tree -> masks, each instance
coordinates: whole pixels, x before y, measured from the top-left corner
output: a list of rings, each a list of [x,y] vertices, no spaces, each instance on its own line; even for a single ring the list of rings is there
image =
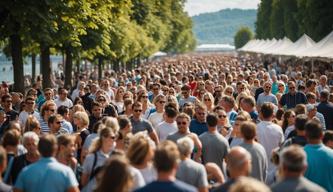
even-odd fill
[[[256,38],[261,39],[265,39],[270,38],[272,37],[270,31],[271,33],[270,26],[270,19],[272,7],[272,1],[274,0],[261,0],[261,1],[258,8],[257,16],[257,20],[255,24],[256,30]]]
[[[234,37],[234,42],[235,46],[237,49],[243,47],[246,43],[252,39],[253,39],[253,32],[249,29],[251,28],[245,27],[241,27],[237,32],[235,36]]]
[[[285,36],[284,21],[284,9],[282,0],[273,0],[271,14],[269,19],[270,21],[270,31],[271,37],[273,37],[277,39],[281,39]]]
[[[283,7],[284,11],[284,18],[283,16],[284,22],[284,27],[285,35],[291,40],[295,42],[298,39],[304,34],[300,33],[299,26],[297,20],[297,15],[298,9],[297,4],[297,0],[282,0]]]

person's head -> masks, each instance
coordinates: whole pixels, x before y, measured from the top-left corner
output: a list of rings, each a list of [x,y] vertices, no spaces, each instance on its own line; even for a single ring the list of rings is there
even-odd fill
[[[326,75],[321,75],[320,77],[320,81],[319,79],[321,85],[325,86],[327,83],[327,81],[328,79]]]
[[[131,191],[131,188],[133,184],[133,179],[128,161],[126,158],[119,155],[114,155],[114,156],[107,160],[106,161],[100,174],[101,178],[101,179],[98,183],[95,192],[103,192],[107,191],[112,192],[124,192]]]
[[[64,88],[59,88],[58,91],[59,99],[63,101],[66,100],[68,93],[68,91]]]
[[[108,127],[103,126],[102,128],[101,126],[98,132],[98,139],[94,140],[89,150],[92,153],[96,152],[99,150],[103,150],[105,154],[106,153],[110,152],[114,146],[114,142],[115,142],[117,137],[117,133],[112,129]]]
[[[5,172],[7,165],[7,154],[5,150],[1,145],[0,147],[0,173],[2,174],[4,170]]]
[[[166,118],[168,118],[173,119],[177,117],[178,113],[178,111],[176,107],[171,103],[167,104],[164,108],[164,113]]]
[[[38,153],[38,149],[37,148],[39,141],[39,136],[34,132],[30,131],[25,133],[24,132],[22,142],[24,147],[25,147],[26,150],[27,148],[27,153],[31,154],[35,154]]]
[[[227,169],[229,171],[230,177],[231,178],[235,179],[241,176],[247,176],[250,174],[251,170],[251,155],[248,151],[243,148],[239,146],[236,146],[231,149],[226,157]]]
[[[146,90],[140,90],[137,95],[137,101],[143,103],[148,103],[149,99],[148,101],[148,94]]]
[[[285,91],[285,83],[282,81],[278,81],[278,90],[280,93],[284,93]]]
[[[300,131],[304,131],[305,129],[305,124],[307,123],[308,119],[306,115],[302,114],[298,115],[297,115],[295,119],[295,128],[297,132],[297,130]]]
[[[288,84],[288,89],[289,93],[294,94],[296,91],[296,85],[294,81],[289,81]]]
[[[178,164],[180,160],[180,155],[177,146],[174,142],[167,140],[160,143],[155,152],[155,155],[153,160],[154,164],[155,167],[158,173],[169,173],[173,176],[175,176]]]
[[[141,165],[147,162],[151,161],[154,155],[154,151],[155,145],[153,141],[146,135],[143,133],[138,133],[134,135],[130,142],[130,144],[127,151],[127,156],[131,164],[135,166]]]
[[[160,91],[161,85],[158,83],[154,83],[152,86],[152,91],[154,95],[158,95]]]
[[[190,116],[185,113],[181,113],[177,116],[176,120],[178,129],[179,132],[184,134],[184,133],[188,132],[190,120],[191,120]]]
[[[125,132],[126,133],[131,132],[132,128],[131,123],[129,119],[126,115],[121,115],[117,117],[118,122],[119,126],[121,132]]]
[[[307,110],[307,114],[309,118],[311,118],[315,117],[317,112],[317,108],[316,105],[312,104],[307,104],[306,106]]]
[[[206,116],[206,120],[208,127],[212,128],[216,128],[216,127],[218,123],[219,118],[217,114],[215,113],[208,113],[207,118]]]
[[[30,96],[26,98],[25,101],[26,106],[25,109],[30,112],[33,111],[34,111],[35,105],[35,99],[32,97]]]
[[[1,109],[0,110],[0,123],[3,123],[7,120],[7,116],[5,111]]]
[[[44,94],[45,100],[52,100],[54,96],[54,93],[52,89],[50,88],[45,88],[44,90]]]
[[[69,120],[69,108],[66,106],[62,105],[60,106],[59,106],[57,110],[57,114],[61,115],[64,119]]]
[[[50,100],[48,101],[47,101],[42,105],[40,114],[42,114],[40,115],[46,119],[48,119],[49,116],[56,113],[57,107],[54,101]]]
[[[20,140],[20,133],[19,131],[15,129],[11,129],[11,130],[6,131],[3,136],[2,139],[2,145],[4,148],[8,147],[12,147],[17,148],[18,144],[19,146]]]
[[[42,136],[39,141],[38,145],[38,149],[42,157],[46,158],[50,157],[55,156],[55,154],[57,150],[58,146],[57,144],[57,140],[55,136],[51,134],[47,134],[47,135]]]
[[[160,94],[156,95],[156,97],[154,97],[153,103],[155,106],[157,110],[159,110],[163,109],[164,105],[165,107],[166,102],[166,98],[163,94]]]
[[[328,90],[323,90],[322,92],[321,90],[320,97],[320,101],[323,102],[327,102],[329,98],[329,94],[330,94]]]
[[[232,192],[267,192],[271,192],[270,188],[263,183],[253,178],[249,177],[242,177],[238,179],[237,180],[232,186],[231,186],[229,191]]]
[[[323,139],[323,143],[328,147],[332,149],[333,149],[333,132],[332,130],[328,130],[326,131],[325,131]]]
[[[93,103],[92,101],[92,116],[96,117],[94,118],[98,118],[102,117],[102,108],[103,108],[101,103],[99,102],[94,101]]]
[[[141,102],[134,102],[132,106],[133,116],[133,117],[138,118],[140,118],[143,110],[143,107]]]
[[[58,115],[51,115],[48,119],[48,126],[53,134],[57,133],[60,129],[61,127],[61,123],[63,119],[62,116],[57,114]]]
[[[214,98],[212,94],[210,92],[206,92],[203,96],[202,99],[202,103],[204,103],[207,107],[209,106],[213,106],[214,102]]]
[[[264,83],[264,91],[267,95],[268,94],[271,92],[272,85],[270,81],[268,81]]]
[[[255,99],[251,96],[246,96],[248,97],[244,97],[241,101],[241,107],[244,111],[251,112],[253,111],[256,104]]]
[[[32,131],[34,132],[38,135],[40,135],[41,132],[41,128],[40,124],[38,120],[35,116],[31,115],[29,115],[26,122],[24,132],[27,132]]]
[[[307,166],[307,161],[306,154],[302,147],[301,147],[297,145],[291,145],[291,146],[284,148],[280,153],[279,167],[282,172],[283,177],[284,176],[301,176],[304,171],[306,170]]]
[[[288,110],[284,113],[283,118],[282,128],[285,130],[288,126],[294,125],[295,121],[295,116],[296,118],[295,112],[292,110]]]
[[[201,123],[206,121],[207,110],[206,106],[202,103],[197,103],[195,107],[195,117],[200,123],[201,121]]]
[[[235,106],[235,101],[233,97],[231,96],[223,96],[221,100],[220,104],[226,111],[227,112],[228,112],[234,108]]]
[[[307,109],[305,104],[297,104],[294,109],[294,111],[296,115],[303,114],[307,114]]]
[[[308,103],[313,104],[317,103],[316,102],[316,98],[317,100],[316,94],[312,92],[308,92],[306,95],[306,96]]]
[[[319,121],[313,120],[309,120],[305,125],[306,136],[308,140],[308,141],[311,145],[312,142],[316,143],[320,143],[321,140],[323,136],[323,131]]]
[[[60,153],[65,156],[65,157],[70,158],[75,156],[76,147],[75,146],[75,138],[73,135],[65,134],[64,134],[57,137],[58,147],[58,153]]]
[[[268,120],[273,117],[274,113],[274,106],[273,106],[274,104],[267,102],[265,102],[260,108],[260,113],[263,119]]]
[[[74,119],[74,123],[77,127],[81,129],[83,128],[87,128],[89,124],[89,117],[87,113],[85,112],[77,111],[79,112],[74,113],[73,117]]]
[[[186,157],[190,157],[191,154],[194,148],[194,144],[193,140],[189,137],[184,137],[182,138],[177,140],[177,144],[178,148],[179,151],[181,156]]]
[[[10,94],[6,94],[2,96],[1,99],[1,106],[6,110],[10,110],[12,107],[12,98]]]
[[[27,97],[33,97],[34,99],[34,101],[37,97],[37,93],[38,93],[36,89],[32,88],[31,88],[27,91],[26,96]]]
[[[245,123],[244,121],[240,127],[240,131],[242,136],[244,140],[251,141],[249,140],[254,140],[256,136],[256,124],[254,124],[254,123],[250,121],[246,121]]]
[[[186,85],[185,84],[182,88],[181,86],[181,92],[184,98],[188,98],[190,95],[190,89],[191,91],[190,86]]]

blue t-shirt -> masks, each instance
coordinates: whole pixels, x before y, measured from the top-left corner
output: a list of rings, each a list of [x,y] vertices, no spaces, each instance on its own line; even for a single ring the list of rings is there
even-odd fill
[[[192,119],[194,120],[191,120],[189,128],[191,132],[197,134],[198,136],[207,131],[208,131],[208,127],[206,122],[202,123],[198,122],[196,119]]]
[[[181,181],[177,180],[173,181],[154,181],[139,189],[134,192],[196,192],[197,190],[196,188]]]
[[[71,187],[75,187],[79,185],[74,174],[71,168],[60,163],[54,158],[42,158],[37,162],[30,165],[24,168],[19,175],[17,180],[15,184],[15,188],[28,192],[44,191],[53,192],[62,192],[67,191]]]
[[[307,144],[304,148],[305,151],[307,155],[307,159],[308,165],[307,169],[304,175],[306,178],[315,183],[326,189],[328,191],[332,192],[333,190],[333,150],[327,147],[322,144]]]

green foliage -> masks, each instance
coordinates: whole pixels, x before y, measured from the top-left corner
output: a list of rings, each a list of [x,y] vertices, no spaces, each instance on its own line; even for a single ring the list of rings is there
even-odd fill
[[[263,39],[271,38],[272,37],[270,28],[270,20],[272,9],[272,1],[274,0],[261,0],[261,1],[258,8],[257,16],[257,20],[255,24],[256,26],[256,38]]]
[[[331,32],[333,28],[333,1],[331,0],[262,0],[259,5],[256,26],[256,37],[261,39],[272,38],[282,38],[286,36],[295,42],[304,33],[310,36],[313,40],[318,41],[320,40]]]
[[[246,27],[241,27],[237,32],[234,38],[234,44],[236,48],[237,49],[243,47],[246,43],[252,39],[253,39],[253,33],[250,28]]]
[[[210,43],[225,43],[234,44],[234,36],[240,27],[245,26],[249,27],[254,32],[254,25],[256,18],[256,10],[227,9],[218,12],[201,14],[197,16],[192,17],[193,23],[194,23],[193,30],[197,40],[199,44]]]

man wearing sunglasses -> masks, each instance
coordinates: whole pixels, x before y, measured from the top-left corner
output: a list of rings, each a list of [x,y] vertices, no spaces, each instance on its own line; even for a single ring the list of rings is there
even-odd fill
[[[259,95],[257,101],[257,109],[260,110],[261,105],[266,102],[270,102],[277,106],[278,105],[278,101],[276,97],[276,96],[271,93],[272,85],[272,83],[268,81],[264,83],[264,92],[260,94]]]
[[[19,122],[22,128],[24,128],[29,115],[33,115],[34,116],[38,119],[40,115],[36,110],[35,112],[35,102],[34,98],[29,96],[25,100],[25,105],[24,109],[19,115]]]
[[[153,128],[150,122],[149,121],[142,118],[142,112],[143,110],[142,103],[138,102],[135,102],[132,106],[133,115],[130,119],[132,127],[133,128],[132,131],[133,134],[138,133],[136,132],[146,131],[150,137],[156,144],[156,146],[159,142],[159,140],[155,130]]]
[[[279,104],[280,108],[285,107],[288,109],[295,108],[296,105],[299,104],[307,104],[307,100],[306,96],[303,92],[297,91],[296,90],[296,84],[294,81],[290,81],[288,84],[288,93],[284,94],[281,98]]]
[[[1,97],[1,108],[6,114],[7,118],[3,125],[4,130],[1,131],[3,131],[8,128],[10,121],[18,120],[17,119],[19,114],[14,109],[13,111],[12,104],[12,97],[8,94],[6,94]]]

